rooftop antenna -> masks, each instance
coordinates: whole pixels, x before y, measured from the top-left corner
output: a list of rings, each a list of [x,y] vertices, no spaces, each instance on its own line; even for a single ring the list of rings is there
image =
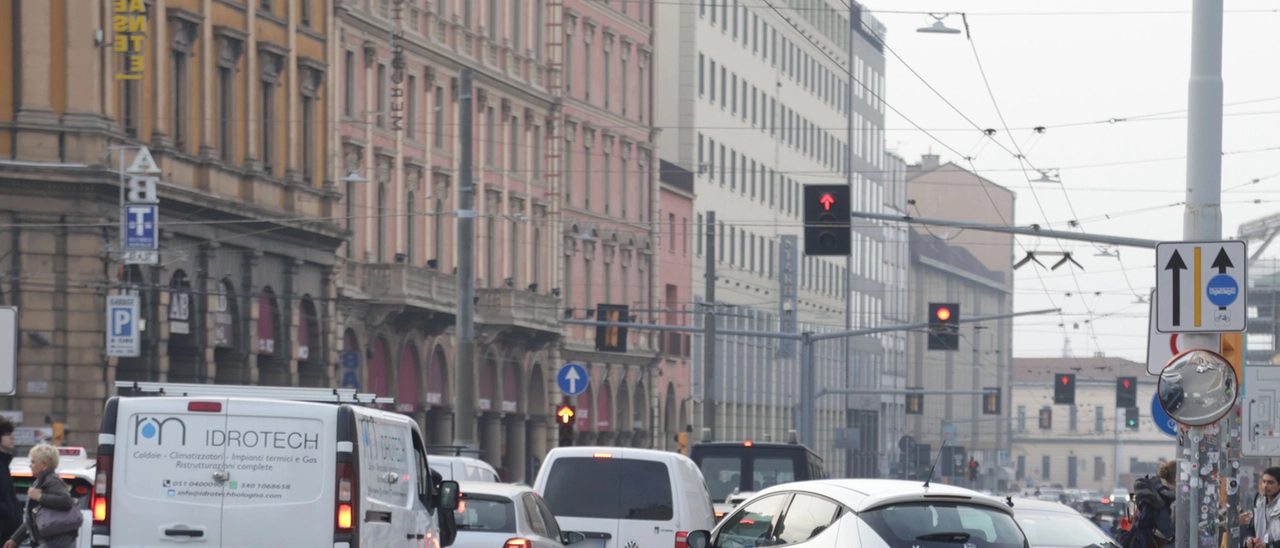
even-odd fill
[[[938,455],[936,456],[932,465],[928,476],[925,481],[923,485],[924,488],[928,488],[935,470],[936,470],[938,462],[943,452],[942,449],[946,446],[946,442],[944,439],[941,447],[940,447]]]

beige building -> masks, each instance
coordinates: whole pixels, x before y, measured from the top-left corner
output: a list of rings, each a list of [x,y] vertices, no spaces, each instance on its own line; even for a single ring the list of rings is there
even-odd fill
[[[1151,405],[1156,389],[1156,379],[1145,374],[1145,364],[1118,358],[1094,357],[1086,358],[1054,358],[1014,359],[1011,407],[1013,411],[1013,463],[1019,485],[1052,485],[1110,493],[1115,485],[1131,486],[1133,477],[1154,473],[1157,464],[1174,456],[1177,442],[1156,428],[1151,415]],[[1131,429],[1125,426],[1125,412],[1116,408],[1117,377],[1137,377],[1138,428]],[[1056,374],[1076,374],[1075,406],[1055,405],[1053,384]],[[1041,420],[1042,409],[1051,414],[1047,429]]]
[[[1010,313],[1013,308],[1012,235],[922,227],[909,230],[910,264],[907,289],[909,323],[926,322],[930,302],[959,303],[959,318]],[[981,394],[924,395],[923,415],[897,415],[903,423],[887,425],[913,437],[919,445],[929,445],[934,456],[943,443],[965,448],[965,454],[980,463],[976,487],[997,488],[1012,481],[1008,458],[1010,447],[1009,408],[1006,402],[995,416],[981,413]],[[926,332],[911,332],[906,341],[904,388],[922,388],[926,390],[968,391],[998,388],[1007,395],[1012,347],[1012,319],[961,324],[959,351],[928,350]],[[925,155],[920,164],[907,166],[907,212],[919,216],[989,223],[1012,222],[1015,193],[950,163],[941,166],[936,155]],[[918,471],[920,463],[907,463],[906,472]],[[969,484],[957,478],[947,478],[947,482]],[[902,462],[904,454],[890,460]]]

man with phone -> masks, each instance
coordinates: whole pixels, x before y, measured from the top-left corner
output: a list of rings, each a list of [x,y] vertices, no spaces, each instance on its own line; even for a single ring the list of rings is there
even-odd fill
[[[1280,548],[1280,495],[1280,467],[1267,468],[1262,474],[1259,483],[1259,492],[1255,497],[1254,510],[1241,512],[1240,523],[1245,526],[1244,537],[1244,548]]]

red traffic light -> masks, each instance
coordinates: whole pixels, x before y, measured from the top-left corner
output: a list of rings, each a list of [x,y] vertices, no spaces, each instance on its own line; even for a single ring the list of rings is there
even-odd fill
[[[1071,380],[1070,376],[1064,375],[1060,377],[1060,382],[1065,386],[1070,384]]]
[[[1131,381],[1125,378],[1122,382],[1124,388],[1126,389],[1130,388],[1131,384]]]
[[[831,206],[836,202],[835,198],[833,198],[831,194],[823,194],[819,200],[819,202],[823,207],[827,211],[831,210]]]
[[[936,311],[936,316],[938,320],[942,321],[946,321],[950,319],[952,314],[951,310],[947,307],[939,307]]]

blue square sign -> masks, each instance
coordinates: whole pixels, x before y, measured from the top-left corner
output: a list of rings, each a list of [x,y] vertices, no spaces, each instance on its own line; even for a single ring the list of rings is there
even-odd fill
[[[124,245],[125,249],[140,250],[153,250],[158,248],[158,207],[154,205],[129,205],[125,207],[126,223],[126,231]]]

